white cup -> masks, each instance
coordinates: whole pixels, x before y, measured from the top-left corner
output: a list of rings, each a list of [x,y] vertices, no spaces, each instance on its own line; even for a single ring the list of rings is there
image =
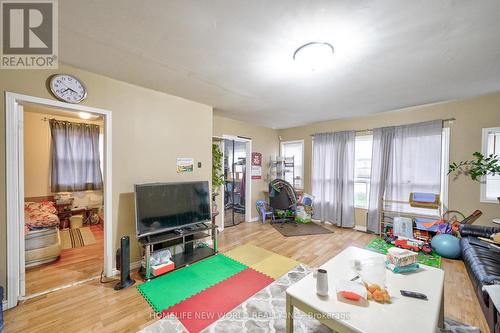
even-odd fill
[[[326,270],[324,269],[318,269],[317,274],[317,294],[321,296],[327,296],[328,294],[328,275]]]

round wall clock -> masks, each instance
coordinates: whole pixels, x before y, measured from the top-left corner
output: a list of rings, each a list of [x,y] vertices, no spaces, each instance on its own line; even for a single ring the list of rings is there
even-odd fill
[[[51,93],[58,99],[65,102],[72,103],[79,103],[85,99],[87,95],[87,91],[84,85],[80,80],[73,76],[68,74],[55,74],[49,78],[49,85]]]

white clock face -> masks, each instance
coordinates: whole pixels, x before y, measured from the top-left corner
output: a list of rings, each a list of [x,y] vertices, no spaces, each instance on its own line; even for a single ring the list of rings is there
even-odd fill
[[[78,79],[73,76],[65,74],[58,74],[51,77],[50,82],[50,88],[55,97],[63,101],[71,103],[78,103],[85,99],[87,92],[85,87]]]

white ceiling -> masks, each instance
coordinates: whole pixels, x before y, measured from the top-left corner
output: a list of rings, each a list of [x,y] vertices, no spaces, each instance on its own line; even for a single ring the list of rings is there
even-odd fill
[[[150,0],[146,1],[128,0],[59,0],[60,57],[62,62],[118,79],[211,105],[223,115],[275,128],[285,128],[318,121],[364,115],[416,105],[474,96],[500,90],[500,0],[351,1],[245,0]],[[335,62],[333,68],[320,72],[303,72],[293,65],[292,55],[296,48],[310,41],[328,41],[335,47]]]

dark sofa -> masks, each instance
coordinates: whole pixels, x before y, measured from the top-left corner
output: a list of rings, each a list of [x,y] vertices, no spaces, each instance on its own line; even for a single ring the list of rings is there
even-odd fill
[[[491,234],[500,232],[500,227],[494,227],[471,225],[462,225],[460,231],[461,237],[461,245],[462,257],[478,298],[479,302],[487,320],[491,332],[495,332],[495,326],[497,326],[499,321],[498,314],[499,309],[495,309],[494,305],[490,301],[487,292],[483,291],[483,285],[500,284],[500,251],[491,249],[487,243],[481,241],[476,237],[482,237],[489,238]]]

